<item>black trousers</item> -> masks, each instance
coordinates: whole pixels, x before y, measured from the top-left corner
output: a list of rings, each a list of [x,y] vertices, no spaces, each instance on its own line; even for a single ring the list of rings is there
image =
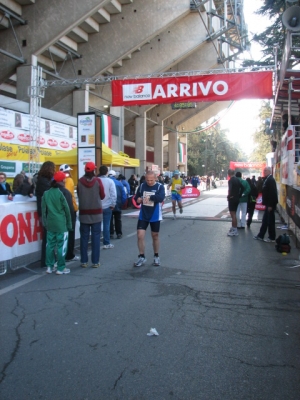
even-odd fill
[[[263,239],[265,234],[268,230],[269,237],[271,240],[275,240],[276,238],[275,216],[275,212],[273,208],[270,212],[269,212],[267,206],[263,216],[262,223],[259,234],[257,235]]]
[[[110,234],[113,235],[115,230],[117,235],[122,235],[122,226],[121,215],[121,211],[114,211],[113,209],[112,214],[110,226]]]
[[[254,212],[256,203],[254,202],[250,202],[249,204],[248,202],[247,209],[247,215],[248,213],[247,220],[247,226],[250,226],[251,225]]]
[[[67,252],[65,258],[67,260],[72,260],[75,256],[74,252],[75,240],[75,233],[76,217],[76,213],[73,214],[75,215],[71,215],[72,221],[72,231],[69,231],[68,234],[68,243]]]

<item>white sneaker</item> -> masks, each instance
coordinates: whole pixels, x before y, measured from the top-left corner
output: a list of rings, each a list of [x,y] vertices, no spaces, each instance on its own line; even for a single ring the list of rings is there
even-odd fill
[[[230,230],[227,234],[227,236],[238,236],[239,235],[237,231],[233,230]]]
[[[176,214],[173,214],[173,220],[176,220]]]
[[[160,258],[158,257],[154,257],[154,260],[152,265],[156,266],[160,266]]]
[[[53,271],[51,267],[47,267],[46,273],[49,274],[51,274]]]
[[[103,249],[109,249],[114,248],[114,245],[113,244],[109,244],[107,245],[103,245]]]
[[[70,269],[66,268],[65,267],[62,271],[58,270],[56,272],[57,275],[67,274],[70,273]]]
[[[138,260],[134,264],[135,267],[139,267],[143,265],[147,261],[145,257],[141,257],[139,256]]]

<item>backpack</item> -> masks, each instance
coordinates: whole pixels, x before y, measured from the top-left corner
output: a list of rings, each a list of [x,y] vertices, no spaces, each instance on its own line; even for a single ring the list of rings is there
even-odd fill
[[[283,234],[278,236],[277,240],[276,238],[276,243],[275,247],[277,251],[281,253],[285,252],[286,253],[290,253],[291,249],[289,236],[285,233]]]

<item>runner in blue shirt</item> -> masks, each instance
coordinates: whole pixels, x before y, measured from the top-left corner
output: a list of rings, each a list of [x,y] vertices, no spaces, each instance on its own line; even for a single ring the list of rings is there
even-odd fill
[[[163,185],[156,181],[156,174],[152,171],[147,171],[145,178],[145,182],[140,185],[135,196],[136,203],[141,205],[141,206],[137,228],[137,232],[139,255],[137,262],[133,263],[135,267],[139,267],[146,263],[145,252],[145,234],[148,226],[150,223],[154,254],[154,259],[153,266],[160,266],[159,249],[159,236],[160,222],[162,219],[162,203],[165,197],[165,190]]]

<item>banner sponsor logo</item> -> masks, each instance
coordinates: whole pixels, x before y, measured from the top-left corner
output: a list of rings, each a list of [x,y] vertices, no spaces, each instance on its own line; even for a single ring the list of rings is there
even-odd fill
[[[266,165],[266,163],[260,162],[235,162],[231,161],[230,164],[230,168],[233,169],[239,168],[244,169],[263,169]]]
[[[94,122],[92,118],[88,116],[83,118],[78,118],[79,125],[84,127],[88,126],[92,126]]]
[[[181,193],[182,198],[196,198],[200,196],[200,191],[196,188],[188,186],[182,189],[182,195]]]
[[[173,77],[152,78],[120,80],[116,80],[112,81],[112,105],[114,106],[167,103],[216,101],[237,100],[247,98],[267,99],[273,97],[272,88],[272,71],[264,71],[262,72],[253,72],[225,74]]]
[[[124,85],[123,88],[123,100],[125,101],[140,100],[151,100],[152,98],[152,84],[150,83],[141,83],[139,84],[134,84]]]

